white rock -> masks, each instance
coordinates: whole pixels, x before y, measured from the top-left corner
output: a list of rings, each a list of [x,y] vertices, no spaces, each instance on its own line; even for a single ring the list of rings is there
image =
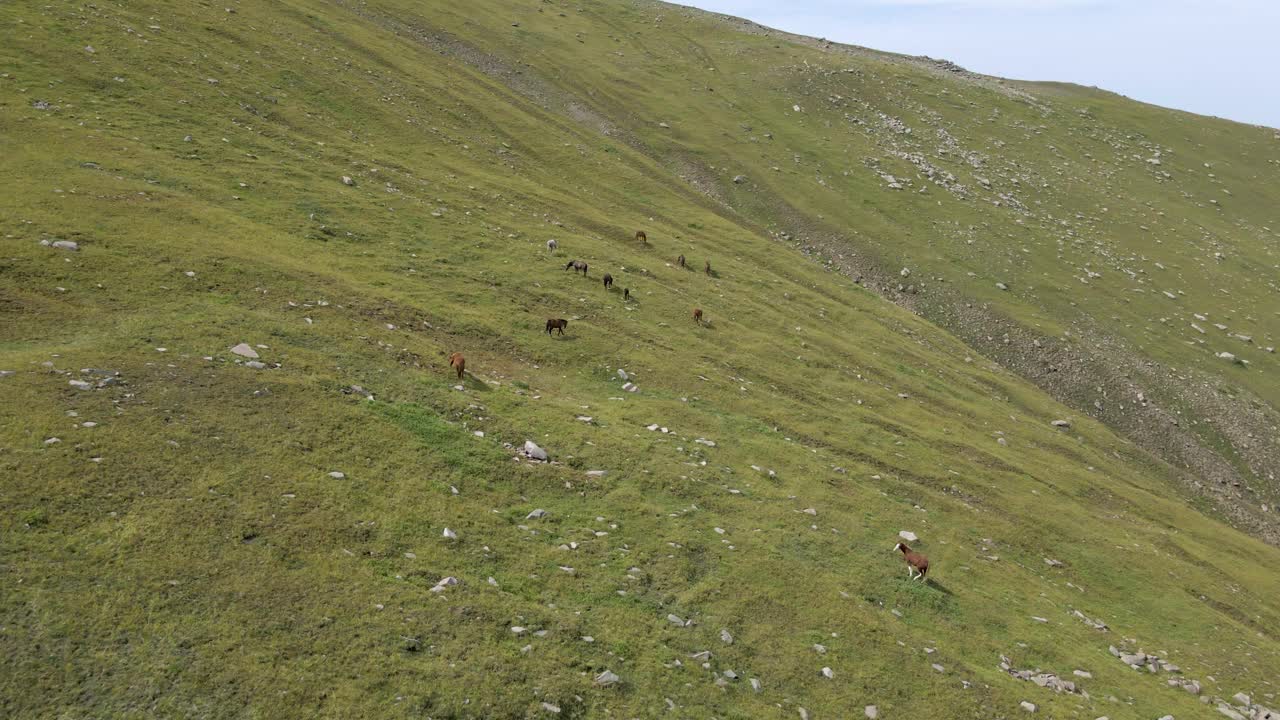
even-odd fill
[[[526,520],[533,519],[540,519],[547,516],[548,512],[543,509],[539,508],[532,511],[526,515]]]
[[[446,527],[443,531],[442,536],[447,539],[453,540],[457,539],[456,533],[450,529]]]
[[[878,720],[879,716],[878,706],[874,705],[867,705],[864,710],[864,714],[868,720]]]
[[[609,670],[606,670],[595,677],[594,681],[596,685],[605,686],[613,685],[620,682],[621,678],[617,675]]]
[[[343,479],[346,477],[344,473],[340,471],[333,471],[328,473],[328,476],[334,479]]]
[[[230,352],[239,356],[251,359],[258,359],[260,356],[253,347],[246,343],[241,343],[231,348],[230,347]]]
[[[821,670],[821,674],[825,677],[829,679],[834,679],[834,674],[833,670],[829,667],[824,666]]]
[[[1037,709],[1036,705],[1027,701],[1023,701],[1020,703],[1020,707],[1029,712],[1035,713]]]
[[[545,462],[548,461],[549,457],[545,450],[541,448],[531,440],[526,440],[523,449],[525,455],[530,458]]]
[[[92,389],[93,386],[92,383],[81,380],[70,380],[69,385],[79,390],[85,390]]]
[[[438,593],[443,591],[449,587],[459,585],[459,580],[455,577],[450,576],[442,579],[429,591]]]
[[[720,639],[726,644],[733,644],[734,639],[731,633],[726,629],[722,629],[720,632]]]
[[[341,176],[341,182],[345,185],[350,186],[354,186],[355,182],[350,176],[345,176]]]
[[[919,538],[912,532],[903,530],[899,532],[899,537],[907,542],[916,542]]]

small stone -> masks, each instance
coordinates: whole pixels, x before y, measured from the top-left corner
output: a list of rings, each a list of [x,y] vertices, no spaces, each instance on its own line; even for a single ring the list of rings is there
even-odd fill
[[[749,682],[754,692],[761,692],[761,683],[758,678],[751,678]]]
[[[450,529],[446,527],[443,530],[442,536],[447,539],[456,540],[457,536],[455,532]]]
[[[266,365],[259,361],[252,360],[244,363],[245,367],[258,370],[265,369]]]
[[[430,591],[437,593],[442,592],[449,587],[459,585],[459,580],[455,577],[450,576],[442,579],[436,585],[432,587]]]
[[[70,380],[69,385],[79,390],[85,390],[92,389],[93,386],[92,383],[80,380]]]
[[[874,705],[869,705],[864,708],[864,714],[868,720],[878,720],[879,716],[878,706]]]
[[[594,681],[596,685],[605,686],[609,686],[620,682],[621,678],[617,675],[609,670],[606,670],[595,677]]]
[[[617,371],[617,375],[620,379],[624,381],[624,382],[629,380],[629,376],[627,372],[620,368]]]
[[[51,243],[51,246],[55,248],[73,251],[78,251],[79,249],[78,243],[66,240],[58,240]]]
[[[354,180],[350,177],[345,175],[341,177],[341,181],[344,185],[349,186],[354,186],[355,184]]]
[[[724,644],[732,645],[734,641],[732,634],[726,629],[722,629],[720,632],[720,638]]]
[[[685,620],[674,614],[669,614],[666,619],[671,623],[683,627],[685,624]]]
[[[1070,428],[1071,424],[1070,421],[1063,419],[1052,420],[1051,425],[1059,428]]]
[[[541,702],[541,707],[546,711],[554,714],[558,714],[561,712],[561,708],[558,706],[548,702]]]
[[[1003,282],[999,282],[995,284],[997,288],[1003,291],[1007,291],[1009,289],[1007,285]]]
[[[829,679],[834,679],[834,674],[833,670],[829,667],[823,667],[821,670],[821,674],[825,677]]]
[[[540,519],[546,517],[549,513],[543,509],[539,508],[532,511],[526,516],[525,520],[534,519]]]
[[[899,532],[899,537],[907,542],[916,542],[919,538],[912,532],[903,530]]]
[[[510,631],[517,635],[523,635],[527,630],[527,628],[520,626],[511,626]]]
[[[1033,713],[1037,711],[1037,706],[1031,702],[1025,701],[1020,702],[1020,707],[1029,712]]]
[[[340,471],[332,471],[328,473],[328,477],[335,479],[343,479],[346,477],[344,473]]]

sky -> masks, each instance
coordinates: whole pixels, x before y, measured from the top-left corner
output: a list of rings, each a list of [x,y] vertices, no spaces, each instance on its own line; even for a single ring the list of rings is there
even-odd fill
[[[976,72],[1015,79],[1065,81],[1106,89],[1141,101],[1280,129],[1280,0],[678,0],[684,4],[746,18],[774,28],[870,48],[950,60]]]

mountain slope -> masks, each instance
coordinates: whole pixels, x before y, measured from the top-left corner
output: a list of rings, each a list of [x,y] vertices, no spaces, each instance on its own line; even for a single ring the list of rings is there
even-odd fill
[[[814,144],[800,163],[779,128],[795,100],[756,77],[734,76],[738,91],[690,78],[721,54],[804,53],[776,68],[799,79],[825,52],[667,7],[606,2],[595,7],[306,2],[218,7],[158,2],[122,6],[5,4],[0,89],[0,156],[7,183],[0,242],[0,417],[2,565],[0,706],[7,716],[643,717],[676,716],[847,717],[875,703],[884,717],[1009,717],[1027,699],[1051,716],[1194,717],[1207,709],[1168,678],[1198,679],[1206,699],[1245,691],[1269,705],[1280,663],[1277,550],[1203,513],[1176,469],[984,357],[951,332],[882,298],[772,236],[787,223],[840,224],[841,194],[826,195],[810,165],[840,149]],[[859,210],[859,254],[911,248],[901,227],[912,206],[893,203]],[[933,562],[930,585],[909,582],[891,547],[905,529]],[[871,197],[888,192],[860,160],[819,176]],[[1158,653],[1183,672],[1136,673],[1109,654],[1108,646]],[[1045,669],[1088,692],[1057,694],[1001,670],[1001,654],[1017,669]],[[932,190],[931,219],[980,223],[977,206]],[[853,69],[920,73],[916,63],[860,52]],[[556,462],[530,463],[515,451],[531,438]],[[463,350],[471,374],[458,383],[444,356]],[[769,117],[742,116],[751,97],[779,105]],[[548,316],[570,319],[564,337],[544,333]],[[948,254],[911,262],[914,282]],[[767,131],[786,148],[752,155]],[[1026,102],[982,79],[974,90]],[[564,270],[572,258],[590,263],[586,279]],[[229,349],[250,343],[262,368]],[[592,680],[608,670],[621,680],[604,688]],[[1260,355],[1246,376],[1269,372]],[[1109,624],[1103,633],[1073,611]]]

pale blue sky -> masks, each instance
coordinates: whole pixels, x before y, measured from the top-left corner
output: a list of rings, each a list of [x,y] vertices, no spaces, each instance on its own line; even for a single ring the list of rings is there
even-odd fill
[[[1280,0],[680,0],[685,4],[747,18],[780,29],[878,49],[951,60],[974,71],[1016,79],[1065,81],[1101,87],[1145,102],[1280,128]]]

